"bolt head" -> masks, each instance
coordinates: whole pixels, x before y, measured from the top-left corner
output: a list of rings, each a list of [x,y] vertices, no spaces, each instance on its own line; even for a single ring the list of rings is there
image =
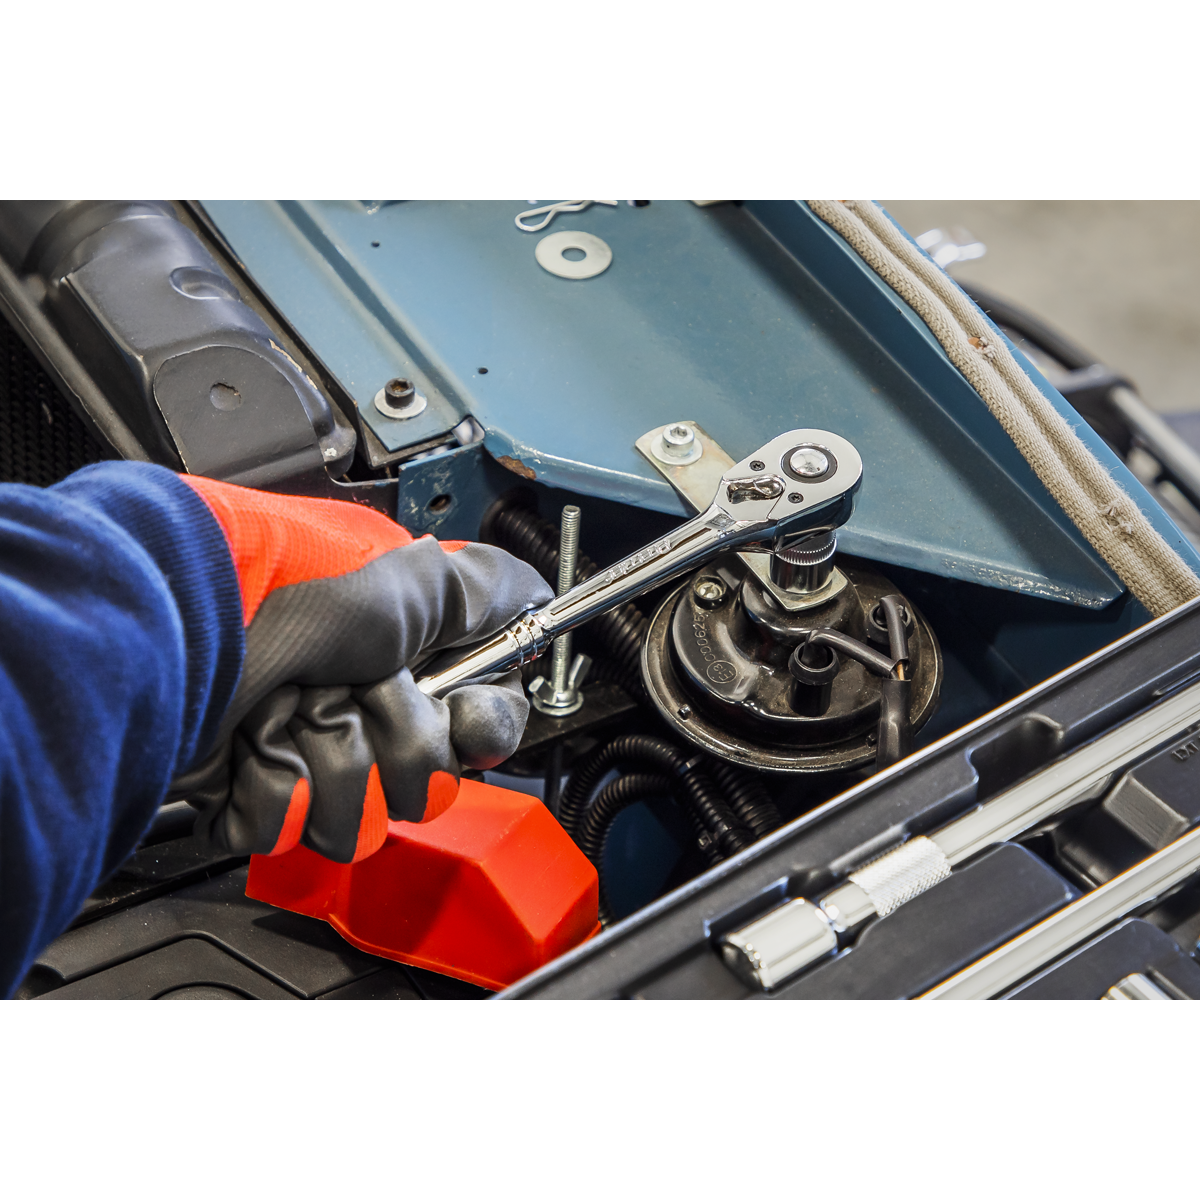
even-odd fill
[[[830,470],[830,462],[828,456],[816,447],[802,447],[793,452],[789,460],[789,466],[795,475],[805,478],[813,478],[823,475]]]
[[[689,705],[683,705],[676,711],[680,719],[686,720],[690,718],[692,711]]]
[[[714,608],[721,604],[727,594],[727,588],[721,580],[711,577],[706,577],[701,579],[694,585],[693,594],[696,600],[703,608]]]
[[[680,423],[665,427],[661,435],[661,442],[663,453],[672,458],[688,458],[693,452],[696,443],[695,432],[688,426]]]
[[[800,504],[803,500],[803,495],[798,492],[793,492],[788,495],[789,502],[793,504]]]
[[[760,460],[754,460],[749,463],[749,469],[756,471],[760,471],[765,469],[765,463]]]
[[[394,378],[386,383],[384,390],[385,399],[390,406],[397,408],[406,408],[415,402],[416,396],[415,386],[409,380],[401,378]]]

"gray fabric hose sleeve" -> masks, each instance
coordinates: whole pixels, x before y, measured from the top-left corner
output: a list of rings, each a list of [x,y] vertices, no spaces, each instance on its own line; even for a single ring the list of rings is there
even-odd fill
[[[1024,371],[980,311],[952,279],[912,244],[877,204],[865,201],[807,201],[809,208],[840,235],[928,326],[949,357],[990,409],[1057,503],[1134,596],[1156,617],[1200,595],[1200,579],[1164,539]]]

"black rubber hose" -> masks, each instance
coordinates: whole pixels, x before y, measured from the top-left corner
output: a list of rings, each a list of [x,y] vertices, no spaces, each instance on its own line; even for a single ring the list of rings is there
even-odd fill
[[[714,780],[722,789],[734,812],[758,839],[780,827],[783,822],[781,815],[761,780],[731,763],[711,757],[706,765]]]
[[[600,880],[599,903],[599,919],[606,926],[612,923],[614,916],[606,891],[603,868],[604,851],[613,822],[617,815],[632,804],[651,797],[667,795],[671,790],[671,782],[666,775],[632,773],[618,778],[602,788],[588,808],[581,827],[578,842],[580,848],[596,868]]]
[[[559,549],[559,531],[555,525],[519,504],[513,504],[496,510],[489,523],[490,538],[497,545],[534,566],[553,587],[557,584]],[[593,619],[583,628],[593,635],[618,668],[618,681],[634,696],[640,698],[644,690],[641,679],[640,656],[648,620],[633,603],[626,603]],[[581,553],[577,561],[575,584],[580,583],[594,575],[598,569],[594,562]]]
[[[646,767],[669,778],[672,793],[693,818],[700,831],[700,845],[711,861],[720,861],[752,843],[754,836],[734,813],[717,786],[702,768],[703,759],[699,755],[689,756],[666,740],[642,734],[623,735],[585,754],[573,766],[570,779],[562,794],[559,817],[564,828],[578,842],[589,798],[599,781],[612,769],[630,766]]]
[[[912,728],[909,714],[912,680],[888,678],[881,681],[881,707],[878,727],[876,764],[879,769],[886,768],[912,752]]]

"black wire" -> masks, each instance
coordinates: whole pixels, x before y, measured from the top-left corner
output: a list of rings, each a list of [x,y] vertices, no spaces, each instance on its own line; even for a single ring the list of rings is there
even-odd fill
[[[698,835],[698,843],[711,864],[720,861],[752,843],[754,835],[735,814],[719,788],[703,768],[706,763],[701,755],[690,756],[663,739],[644,734],[627,734],[595,748],[580,758],[573,766],[570,779],[562,794],[559,818],[567,832],[578,842],[591,795],[602,779],[611,770],[633,767],[649,769],[668,778],[671,792],[689,816]]]
[[[780,827],[783,822],[779,811],[761,780],[729,762],[711,757],[706,765],[717,784],[721,787],[735,814],[751,830],[756,840]]]

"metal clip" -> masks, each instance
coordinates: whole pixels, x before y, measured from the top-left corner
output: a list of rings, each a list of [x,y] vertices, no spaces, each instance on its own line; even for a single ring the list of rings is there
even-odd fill
[[[783,481],[776,475],[767,474],[751,477],[731,480],[727,482],[726,492],[729,502],[734,503],[756,500],[772,500],[782,495],[784,488]]]
[[[615,200],[568,200],[554,203],[525,211],[516,216],[515,221],[517,228],[524,232],[536,233],[547,227],[558,213],[572,213],[582,211],[593,204],[602,204],[616,207],[619,202]],[[535,224],[525,224],[522,219],[543,216],[542,220]]]

